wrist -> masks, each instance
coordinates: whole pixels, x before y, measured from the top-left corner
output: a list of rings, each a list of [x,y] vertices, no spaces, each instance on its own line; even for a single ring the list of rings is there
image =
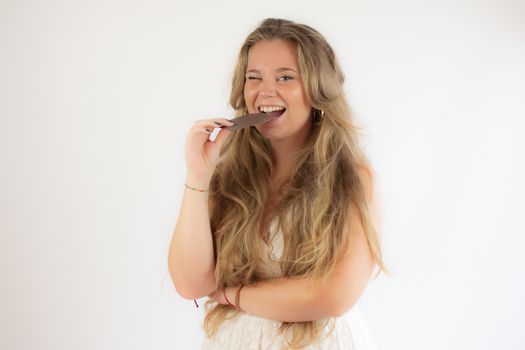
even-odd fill
[[[209,191],[209,189],[200,188],[196,187],[190,186],[186,183],[185,182],[185,187],[193,191],[201,192],[204,193]]]
[[[235,291],[235,304],[234,304],[237,309],[237,310],[241,311],[245,311],[241,308],[240,303],[240,295],[241,291],[244,286],[242,284],[238,286]]]
[[[203,175],[199,176],[197,175],[189,174],[186,176],[185,183],[189,186],[204,189],[208,189],[208,188],[211,178],[208,176]]]
[[[229,287],[225,288],[223,288],[223,294],[222,296],[224,300],[224,304],[229,305],[233,307],[235,307],[234,300],[234,292],[233,288]]]

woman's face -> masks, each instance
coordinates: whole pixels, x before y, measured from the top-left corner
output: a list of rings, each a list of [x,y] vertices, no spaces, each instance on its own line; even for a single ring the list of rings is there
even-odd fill
[[[286,108],[284,114],[265,123],[259,124],[256,127],[260,133],[268,139],[281,140],[292,137],[302,141],[310,132],[311,124],[310,114],[311,106],[307,100],[298,67],[297,56],[297,50],[294,44],[280,39],[260,41],[251,48],[249,52],[244,89],[244,97],[249,113],[258,113],[261,106],[280,106]]]

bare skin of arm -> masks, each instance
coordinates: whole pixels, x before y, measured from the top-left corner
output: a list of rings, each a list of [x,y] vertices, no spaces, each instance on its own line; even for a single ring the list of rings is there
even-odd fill
[[[210,205],[207,193],[193,191],[189,189],[185,189],[179,216],[169,248],[168,261],[168,266],[175,288],[180,295],[187,299],[196,299],[208,295],[210,291],[215,289],[215,278],[214,273],[215,265],[212,238],[209,219],[208,221]],[[209,179],[203,180],[197,177],[188,176],[186,183],[206,187]],[[204,219],[195,220],[196,216]]]
[[[309,295],[305,294],[309,285],[309,281],[303,278],[294,278],[284,277],[267,280],[244,286],[241,291],[240,306],[243,310],[256,316],[283,322],[298,322],[323,319],[329,317],[337,317],[343,314],[353,307],[365,289],[372,275],[375,264],[369,249],[361,222],[353,207],[349,215],[350,226],[352,230],[334,271],[323,285],[318,285]],[[364,181],[370,197],[369,202],[372,218],[377,229],[380,230],[379,199],[376,194],[372,199],[371,179]],[[208,296],[221,304],[227,304],[221,289]],[[236,287],[230,287],[225,290],[228,300],[234,303]]]
[[[207,295],[215,289],[215,265],[213,240],[209,218],[213,208],[213,204],[208,195],[208,187],[215,169],[219,161],[221,147],[232,131],[221,129],[212,142],[209,134],[217,125],[224,126],[230,126],[234,124],[223,118],[211,118],[195,121],[189,131],[185,146],[187,172],[185,188],[178,219],[170,243],[168,255],[168,268],[177,292],[183,297],[189,299],[196,299]]]

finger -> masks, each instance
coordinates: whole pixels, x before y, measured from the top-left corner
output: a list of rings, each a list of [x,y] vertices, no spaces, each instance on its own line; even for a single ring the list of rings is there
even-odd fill
[[[196,127],[200,126],[207,125],[215,127],[228,126],[235,125],[227,119],[223,118],[211,118],[211,119],[195,121],[193,125]]]
[[[193,126],[190,130],[190,133],[206,133],[208,134],[212,132],[213,130],[214,129],[219,127],[215,124],[211,123],[212,124],[208,123],[206,124]]]
[[[212,118],[207,120],[200,120],[195,122],[191,129],[191,132],[207,135],[209,136],[216,128],[223,130],[222,128],[226,126],[230,126],[235,124],[224,118]]]
[[[210,134],[212,133],[214,129],[221,129],[222,131],[222,127],[226,125],[224,125],[220,126],[214,123],[211,122],[206,124],[192,127],[191,131],[194,132],[201,133],[205,133]]]
[[[224,129],[221,129],[221,130],[216,136],[214,140],[214,141],[217,145],[217,146],[221,147],[232,131]]]
[[[221,126],[230,126],[235,124],[231,122],[227,119],[223,118],[214,118],[216,119],[211,119],[216,125]]]

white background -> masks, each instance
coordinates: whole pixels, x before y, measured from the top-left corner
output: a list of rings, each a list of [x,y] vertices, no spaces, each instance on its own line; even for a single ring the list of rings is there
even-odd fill
[[[241,44],[248,33],[265,17],[281,17],[309,24],[325,35],[337,54],[346,75],[346,89],[358,123],[364,127],[362,142],[378,173],[384,205],[384,254],[396,274],[371,281],[359,304],[380,349],[525,349],[525,336],[523,332],[525,244],[524,178],[525,58],[525,7],[523,1],[265,1],[261,2],[113,1],[0,1],[0,7],[0,349],[197,349],[202,338],[203,298],[198,309],[175,292],[167,268],[167,250],[178,214],[185,176],[184,143],[189,126],[197,119],[234,116],[227,105],[232,70]]]

